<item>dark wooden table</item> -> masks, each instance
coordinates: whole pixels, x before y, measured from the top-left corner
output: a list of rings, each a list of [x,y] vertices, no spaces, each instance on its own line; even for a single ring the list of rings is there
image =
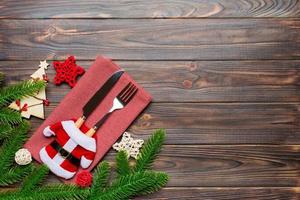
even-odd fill
[[[215,199],[221,200],[244,199],[264,200],[269,199],[295,200],[300,198],[300,61],[300,2],[296,0],[182,0],[126,1],[112,0],[103,2],[97,1],[12,1],[2,0],[0,6],[0,70],[6,73],[8,83],[29,79],[30,74],[37,69],[40,60],[63,60],[69,54],[77,56],[78,63],[87,69],[99,53],[112,58],[132,75],[134,79],[149,91],[154,96],[154,101],[129,129],[137,137],[147,138],[155,128],[166,128],[168,133],[166,144],[154,168],[167,171],[171,177],[168,186],[158,193],[138,199],[178,199],[182,200]],[[46,116],[52,111],[70,89],[65,85],[59,87],[49,84],[47,94],[52,106],[46,108]],[[33,118],[32,122],[34,131],[43,121]],[[51,79],[55,76],[51,66],[47,73]],[[114,155],[112,150],[105,159],[112,160]],[[53,176],[50,181],[56,180]]]

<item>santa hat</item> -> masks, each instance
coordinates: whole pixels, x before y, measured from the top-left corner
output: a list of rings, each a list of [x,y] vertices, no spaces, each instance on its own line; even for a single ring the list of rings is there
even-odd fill
[[[43,163],[47,165],[52,172],[58,176],[66,179],[70,179],[75,175],[79,165],[83,168],[88,168],[91,164],[95,156],[96,148],[96,142],[95,138],[90,137],[84,134],[89,129],[83,125],[80,129],[76,127],[74,120],[65,121],[59,122],[51,126],[46,127],[42,133],[47,137],[56,136],[56,139],[48,145],[44,147],[40,150],[40,157]]]

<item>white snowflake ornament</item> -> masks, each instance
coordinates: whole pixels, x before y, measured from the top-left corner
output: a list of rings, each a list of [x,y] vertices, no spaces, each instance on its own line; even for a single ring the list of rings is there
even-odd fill
[[[139,139],[134,140],[128,132],[124,132],[124,133],[120,142],[115,143],[112,147],[117,151],[126,151],[128,157],[132,157],[136,159],[137,159],[138,153],[139,155],[139,150],[142,146],[145,140]]]
[[[27,149],[23,148],[21,149],[19,149],[15,154],[15,160],[18,165],[25,165],[29,164],[32,160],[32,158],[31,154]]]

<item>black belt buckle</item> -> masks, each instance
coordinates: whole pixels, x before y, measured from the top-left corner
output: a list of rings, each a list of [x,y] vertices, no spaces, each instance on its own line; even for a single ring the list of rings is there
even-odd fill
[[[61,148],[60,148],[59,152],[62,157],[66,159],[69,157],[70,153],[65,150]]]
[[[68,160],[72,163],[77,166],[80,164],[80,160],[72,155],[71,153],[64,149],[63,148],[58,142],[54,140],[50,145],[60,154],[63,158]]]
[[[70,155],[70,153],[64,149],[59,145],[57,141],[54,140],[51,144],[52,147],[56,150],[57,150],[57,151],[63,158],[67,159]]]

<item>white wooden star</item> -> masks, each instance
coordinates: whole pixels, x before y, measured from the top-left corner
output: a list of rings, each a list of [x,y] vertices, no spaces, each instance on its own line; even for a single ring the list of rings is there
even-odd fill
[[[46,62],[46,60],[42,61],[40,61],[40,63],[39,67],[46,69],[48,69],[46,68],[50,65]]]
[[[128,132],[124,132],[124,133],[120,142],[119,143],[115,143],[112,147],[114,147],[112,148],[118,151],[122,151],[120,150],[126,151],[126,152],[129,158],[130,156],[136,159],[137,159],[138,153],[139,155],[139,150],[142,146],[145,140],[139,139],[134,140]]]

